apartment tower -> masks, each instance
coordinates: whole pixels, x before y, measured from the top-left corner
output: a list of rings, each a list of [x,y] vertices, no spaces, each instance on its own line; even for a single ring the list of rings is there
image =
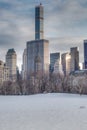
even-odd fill
[[[45,39],[44,38],[44,28],[43,30],[44,26],[43,28],[44,15],[43,17],[44,12],[44,8],[42,4],[41,4],[35,7],[35,40],[29,41],[27,43],[27,48],[26,46],[27,50],[27,76],[30,77],[28,76],[32,75],[40,73],[39,74],[49,73],[49,65],[50,61],[49,50],[49,41]]]
[[[9,71],[9,79],[12,81],[16,81],[17,77],[17,71],[16,67],[17,61],[17,56],[15,51],[12,47],[12,49],[10,49],[7,51],[6,58],[6,66],[8,67]]]

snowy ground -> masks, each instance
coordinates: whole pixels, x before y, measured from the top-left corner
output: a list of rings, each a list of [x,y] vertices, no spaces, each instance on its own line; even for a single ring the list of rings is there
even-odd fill
[[[44,95],[25,96],[0,96],[0,130],[87,130],[87,96],[74,95],[62,94],[42,94]]]

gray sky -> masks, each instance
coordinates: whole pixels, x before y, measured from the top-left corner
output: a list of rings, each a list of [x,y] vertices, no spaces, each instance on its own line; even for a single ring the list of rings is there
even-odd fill
[[[78,46],[79,47],[80,55],[80,60],[82,63],[83,59],[83,40],[87,38],[87,0],[81,1],[83,0],[40,0],[13,0],[15,1],[9,0],[0,0],[0,58],[1,60],[5,60],[5,56],[7,51],[9,48],[13,48],[16,50],[18,59],[17,63],[20,68],[22,61],[22,57],[23,51],[26,46],[26,42],[30,40],[34,40],[35,31],[34,33],[35,27],[35,20],[34,22],[35,14],[35,5],[36,5],[41,2],[43,3],[44,7],[44,14],[45,20],[44,22],[45,38],[50,40],[50,52],[62,52],[60,53],[66,52],[70,50],[70,47]]]

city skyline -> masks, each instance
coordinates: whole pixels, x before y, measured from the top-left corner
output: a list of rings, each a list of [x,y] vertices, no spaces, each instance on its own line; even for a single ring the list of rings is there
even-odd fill
[[[80,61],[84,60],[83,59],[83,40],[86,39],[87,30],[87,26],[86,22],[87,18],[86,11],[87,13],[87,0],[82,1],[80,0],[79,1],[77,0],[72,1],[66,0],[67,1],[61,0],[51,1],[47,0],[47,2],[43,0],[41,1],[45,9],[45,15],[44,15],[46,20],[44,20],[45,24],[44,26],[45,34],[45,38],[50,40],[50,52],[61,52],[61,53],[69,51],[70,46],[71,47],[78,46],[80,47]],[[34,39],[35,33],[34,35],[34,30],[35,30],[33,25],[35,24],[34,21],[34,10],[35,6],[39,4],[39,1],[33,0],[35,1],[27,0],[23,0],[21,1],[17,0],[13,1],[9,0],[0,0],[0,8],[1,12],[0,25],[0,54],[1,60],[5,60],[4,58],[7,50],[10,48],[15,48],[16,51],[18,56],[18,63],[19,67],[21,67],[23,51],[26,46],[26,42],[30,40]]]

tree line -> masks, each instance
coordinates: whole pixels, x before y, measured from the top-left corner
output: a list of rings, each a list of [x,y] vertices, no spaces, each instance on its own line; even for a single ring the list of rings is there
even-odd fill
[[[16,82],[10,82],[12,81],[5,82],[2,84],[0,84],[0,95],[27,95],[39,93],[72,93],[87,94],[87,74],[86,74],[79,76],[70,75],[66,76],[59,74],[46,74],[42,75],[34,76],[30,76],[28,80],[22,80],[21,76]]]

